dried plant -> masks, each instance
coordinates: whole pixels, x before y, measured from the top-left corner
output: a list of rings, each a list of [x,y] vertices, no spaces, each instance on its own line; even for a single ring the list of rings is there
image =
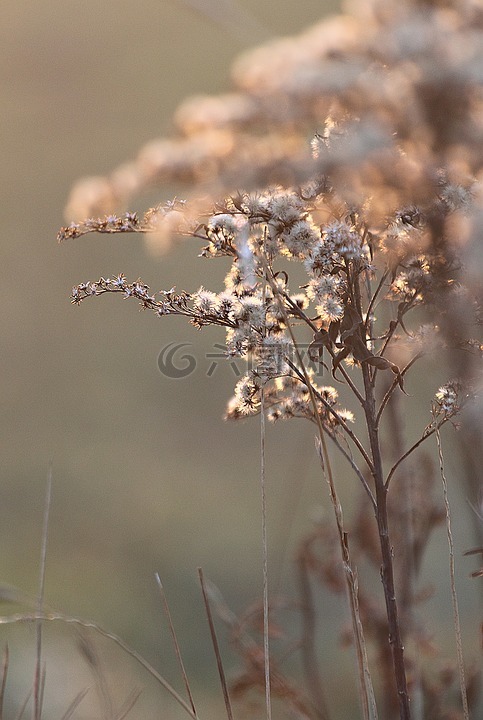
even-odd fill
[[[305,628],[304,662],[308,683],[307,697],[273,666],[270,678],[274,696],[281,697],[298,717],[327,718],[329,713],[315,666],[309,576],[317,577],[337,593],[348,593],[364,718],[376,714],[365,641],[376,649],[376,668],[380,677],[382,718],[411,718],[411,694],[423,697],[421,718],[467,718],[475,702],[476,674],[464,675],[463,660],[459,658],[461,703],[449,701],[447,673],[422,674],[416,660],[419,651],[433,652],[428,633],[417,624],[415,579],[432,529],[445,517],[434,497],[431,461],[419,451],[431,437],[439,438],[443,425],[461,427],[462,442],[475,447],[465,475],[471,502],[478,506],[481,480],[481,421],[459,419],[465,405],[476,418],[482,351],[481,339],[482,131],[483,5],[477,0],[361,0],[347,4],[346,14],[326,20],[297,37],[278,40],[241,56],[232,72],[234,91],[221,97],[189,99],[176,113],[177,136],[148,144],[133,161],[104,178],[86,179],[73,189],[66,213],[75,220],[59,232],[60,241],[92,233],[142,232],[151,250],[165,251],[177,235],[202,241],[201,257],[228,263],[223,290],[153,291],[141,280],[129,281],[122,273],[79,284],[72,291],[73,304],[110,292],[134,299],[158,316],[185,315],[197,329],[216,324],[226,328],[226,356],[247,359],[247,371],[237,383],[225,417],[234,420],[260,414],[273,421],[303,418],[315,424],[322,467],[329,483],[338,531],[320,525],[303,543],[298,557]],[[426,423],[409,442],[402,427],[408,384],[416,379],[425,356],[445,357],[450,379],[434,387]],[[364,495],[348,533],[336,489],[337,483],[325,441],[349,466]],[[170,183],[186,184],[190,198],[162,203],[141,216],[124,210],[136,193]],[[247,668],[236,684],[237,693],[265,685],[268,631],[265,627],[265,666],[258,647],[244,641],[239,646]],[[358,582],[357,563],[364,560],[380,569],[383,601]],[[318,383],[321,368],[331,375],[332,386]],[[391,439],[391,450],[384,451],[384,438]],[[343,404],[336,385],[344,389]]]

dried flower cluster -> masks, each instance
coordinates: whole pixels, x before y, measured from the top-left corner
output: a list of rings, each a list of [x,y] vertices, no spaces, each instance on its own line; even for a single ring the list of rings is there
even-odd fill
[[[347,368],[363,364],[370,367],[374,378],[378,370],[391,370],[401,390],[406,369],[389,360],[405,354],[398,346],[413,345],[413,356],[405,359],[409,368],[418,356],[434,348],[439,328],[435,326],[409,331],[406,326],[408,312],[419,306],[437,305],[442,293],[451,308],[467,290],[452,277],[454,266],[430,242],[428,225],[419,209],[417,225],[411,210],[401,210],[379,231],[369,225],[362,209],[348,208],[326,177],[311,181],[309,188],[285,189],[278,187],[229,197],[191,231],[186,221],[183,232],[206,242],[200,253],[205,258],[229,258],[231,262],[222,291],[215,293],[202,287],[194,293],[167,291],[152,293],[143,281],[128,282],[124,275],[81,284],[73,289],[72,302],[79,305],[85,298],[111,292],[121,293],[124,298],[134,298],[160,316],[171,314],[187,316],[195,326],[220,325],[227,328],[226,346],[228,356],[250,357],[250,372],[239,381],[227,417],[251,414],[260,410],[260,391],[263,386],[272,419],[310,414],[306,383],[295,354],[292,326],[306,325],[312,336],[310,356],[322,364],[326,350],[335,379],[345,379],[355,386]],[[76,224],[75,234],[96,230],[103,232],[147,231],[173,210],[152,209],[141,222],[133,214]],[[436,398],[445,418],[456,413],[456,385],[451,386],[454,398],[450,409],[449,389],[441,389]],[[298,262],[307,278],[291,289],[289,285],[290,266],[283,261]],[[482,349],[477,339],[466,342],[466,348],[477,353]],[[272,384],[268,392],[267,381],[277,378],[289,379]],[[433,203],[439,207],[444,185]],[[375,316],[376,308],[385,322],[385,327]],[[327,416],[336,419],[337,409]],[[322,392],[313,384],[317,397]]]
[[[359,522],[359,547],[380,568],[386,609],[376,611],[368,596],[360,595],[361,615],[372,628],[386,672],[386,718],[397,712],[402,720],[410,717],[409,688],[414,681],[414,665],[405,663],[403,637],[416,633],[404,564],[397,565],[389,532],[393,532],[416,573],[429,532],[441,516],[432,502],[420,507],[423,520],[413,534],[413,544],[403,541],[409,514],[397,514],[387,500],[394,475],[423,442],[456,417],[481,380],[481,280],[475,269],[482,234],[483,6],[476,0],[418,0],[404,2],[361,0],[350,4],[349,13],[323,22],[298,37],[276,41],[242,56],[233,69],[234,92],[217,98],[196,98],[185,103],[176,114],[178,136],[148,144],[135,161],[104,178],[85,180],[74,189],[66,212],[77,219],[59,232],[60,241],[92,232],[140,232],[165,245],[176,234],[202,241],[200,256],[228,263],[224,287],[214,291],[201,287],[195,292],[152,291],[140,280],[129,282],[123,274],[74,287],[73,304],[111,291],[135,299],[158,315],[183,315],[195,326],[220,325],[226,328],[227,356],[247,358],[248,368],[228,405],[227,418],[234,419],[263,412],[271,419],[309,418],[329,438],[359,478],[376,519],[372,541],[366,523]],[[422,356],[437,351],[446,353],[453,380],[435,390],[430,421],[413,445],[406,446],[397,425],[395,403],[406,394],[405,381]],[[112,214],[145,188],[175,181],[194,187],[204,200],[173,201],[150,210],[141,220],[135,213]],[[335,387],[320,386],[300,351],[299,337],[310,344],[309,359],[350,389],[355,405],[349,410],[341,407]],[[396,454],[383,464],[380,433],[385,424],[394,431]],[[342,526],[338,519],[345,568],[351,568]],[[320,561],[311,559],[311,567],[321,573]],[[460,717],[441,710],[439,717]],[[414,498],[422,488],[414,480]],[[100,213],[99,219],[79,219]],[[470,479],[473,495],[479,489]]]

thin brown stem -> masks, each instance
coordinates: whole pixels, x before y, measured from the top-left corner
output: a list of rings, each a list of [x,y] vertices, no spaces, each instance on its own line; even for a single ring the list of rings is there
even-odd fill
[[[381,577],[384,593],[389,634],[389,642],[392,652],[394,675],[398,701],[400,720],[410,720],[411,716],[405,664],[404,659],[404,652],[394,580],[393,552],[389,532],[387,498],[388,488],[384,481],[384,475],[378,429],[374,388],[375,384],[376,373],[371,374],[370,369],[366,363],[362,363],[362,371],[365,394],[364,410],[371,451],[373,467],[373,475],[377,508],[376,517],[382,561],[381,566]],[[362,306],[359,283],[355,283],[354,290],[357,310],[362,318]],[[366,332],[361,328],[361,341],[366,343]]]
[[[134,706],[141,695],[143,690],[136,688],[131,691],[119,710],[114,719],[115,720],[124,720],[131,711]]]
[[[367,366],[363,364],[362,369],[366,394],[366,420],[374,467],[374,478],[377,508],[376,516],[382,560],[381,569],[381,577],[385,600],[389,634],[389,641],[392,652],[394,675],[398,700],[400,720],[410,720],[411,716],[409,697],[404,659],[404,649],[398,613],[398,606],[395,592],[393,558],[393,550],[390,540],[388,522],[387,493],[388,489],[384,481],[381,452],[376,419],[374,389],[372,380]]]
[[[349,374],[342,364],[339,364],[337,370],[343,377],[346,383],[353,393],[359,402],[362,408],[364,405],[364,398],[351,378]],[[332,359],[334,360],[336,356],[332,348],[328,347],[328,351]]]
[[[451,523],[451,514],[448,493],[447,481],[445,473],[443,453],[439,428],[436,428],[436,436],[441,477],[446,520],[446,525],[449,553],[450,582],[453,614],[453,620],[455,635],[457,655],[457,661],[464,720],[469,720],[469,711],[466,687],[462,640],[460,618],[455,577],[454,546]]]
[[[319,329],[315,323],[297,306],[293,302],[287,293],[282,292],[281,295],[285,299],[292,309],[295,315],[303,320],[311,329],[315,333],[319,331]],[[350,388],[361,405],[363,405],[364,398],[359,391],[356,385],[355,385],[344,367],[340,365],[337,370],[343,375],[345,381]],[[333,360],[335,359],[335,354],[332,348],[328,346],[327,350]]]
[[[264,391],[262,386],[261,393],[260,426],[260,455],[261,459],[260,476],[261,503],[262,517],[262,544],[263,566],[263,634],[264,656],[265,694],[266,715],[268,720],[272,719],[271,700],[270,665],[269,621],[268,567],[267,515],[266,488],[265,445],[266,434],[265,417]]]
[[[159,574],[155,572],[155,577],[158,587],[163,605],[164,610],[172,638],[175,653],[186,690],[194,716],[198,715],[197,714],[188,678],[183,661],[177,637],[172,620],[169,606]]]
[[[394,378],[390,386],[386,392],[381,403],[378,412],[377,410],[376,421],[377,425],[379,425],[380,419],[384,410],[392,395],[395,390],[400,384],[400,378],[405,376],[405,375],[415,362],[422,357],[426,353],[422,352],[419,352],[412,358],[400,372],[398,376]]]
[[[263,589],[263,637],[264,659],[265,704],[267,720],[272,720],[271,686],[270,669],[269,611],[268,561],[267,518],[266,483],[266,461],[265,448],[266,434],[265,411],[265,392],[262,385],[260,393],[260,474],[262,541]],[[266,301],[267,280],[265,268],[263,270],[262,297],[263,306],[265,307]],[[263,238],[263,252],[265,252],[266,235],[267,231],[265,227]],[[262,331],[265,337],[266,328]]]
[[[210,605],[202,568],[200,567],[198,571],[203,598],[209,626],[212,643],[215,654],[220,681],[222,688],[228,720],[233,720],[233,713],[226,679],[220,652]]]
[[[32,692],[33,691],[29,690],[22,703],[15,717],[15,720],[22,720],[23,717],[26,709],[31,697]]]
[[[373,493],[371,489],[368,484],[366,479],[359,468],[354,461],[350,454],[343,448],[335,434],[331,433],[327,430],[326,431],[327,434],[344,457],[350,465],[352,469],[356,475],[360,480],[365,490],[375,511],[376,508],[376,501]]]
[[[369,326],[371,315],[373,309],[378,296],[387,277],[390,271],[386,270],[381,276],[378,285],[371,298],[367,309],[366,314],[365,326],[366,332]]]
[[[321,462],[323,473],[329,486],[329,492],[335,515],[342,561],[348,594],[354,641],[356,650],[360,699],[365,720],[371,717],[377,719],[377,710],[368,661],[364,633],[360,617],[358,599],[358,585],[356,575],[352,567],[347,534],[344,529],[342,509],[335,485],[329,456],[325,440],[325,434],[323,422],[317,407],[315,390],[311,384],[307,369],[302,358],[281,297],[277,292],[277,288],[272,275],[267,271],[267,278],[278,301],[294,346],[297,359],[307,387],[318,431],[316,439],[316,444]],[[261,259],[266,271],[268,266],[266,261],[262,254]]]
[[[47,548],[48,532],[52,490],[52,465],[50,465],[47,481],[44,510],[39,571],[39,586],[37,602],[37,611],[40,616],[43,610],[46,566]],[[34,679],[33,694],[34,699],[33,712],[34,720],[40,720],[42,712],[42,701],[43,697],[42,680],[42,621],[40,618],[36,624],[36,659]]]
[[[78,693],[69,705],[63,714],[61,720],[70,720],[75,711],[89,692],[89,688],[84,688]]]
[[[403,313],[401,310],[398,314],[397,320],[393,321],[390,325],[390,328],[385,338],[385,341],[379,355],[384,356],[386,350],[393,337],[395,332],[399,325],[401,325],[404,331],[404,326],[402,323],[402,317],[414,306],[417,297],[417,293],[415,293],[414,297],[409,301],[406,302],[406,306]]]
[[[294,371],[302,382],[306,385],[307,389],[323,404],[326,409],[337,421],[346,433],[354,443],[364,459],[371,473],[373,473],[373,467],[372,462],[364,447],[354,432],[350,428],[345,421],[318,391],[313,387],[307,374],[303,372],[295,365],[289,361],[287,363]],[[298,355],[298,349],[293,338],[294,346]],[[299,354],[298,359],[302,366],[302,359]]]
[[[352,566],[348,541],[348,535],[344,528],[342,509],[333,479],[331,466],[326,446],[324,433],[319,429],[319,436],[315,439],[324,474],[328,483],[330,496],[334,511],[342,557],[342,561],[348,594],[357,660],[359,691],[364,719],[369,720],[370,717],[377,718],[377,712],[371,677],[369,669],[367,654],[363,629],[360,617],[358,595],[358,585],[357,578]]]
[[[446,417],[439,424],[434,427],[424,432],[426,433],[408,449],[396,462],[392,467],[386,479],[385,484],[386,489],[388,489],[391,480],[396,470],[403,461],[411,454],[426,440],[430,437],[446,422]]]

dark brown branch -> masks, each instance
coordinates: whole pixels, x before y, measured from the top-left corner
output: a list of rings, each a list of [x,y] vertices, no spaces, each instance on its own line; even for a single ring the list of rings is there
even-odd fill
[[[370,369],[366,363],[362,363],[362,371],[365,393],[365,402],[364,407],[372,457],[376,502],[376,518],[382,559],[381,570],[381,577],[384,593],[389,635],[389,642],[392,653],[394,676],[397,694],[400,720],[410,720],[411,716],[404,657],[404,652],[394,580],[393,551],[390,539],[388,521],[387,495],[388,489],[384,482],[383,468],[376,416],[374,386],[375,374],[371,377]],[[359,287],[356,283],[356,304],[358,312],[362,315],[362,308]],[[361,328],[361,341],[366,342],[365,331]]]

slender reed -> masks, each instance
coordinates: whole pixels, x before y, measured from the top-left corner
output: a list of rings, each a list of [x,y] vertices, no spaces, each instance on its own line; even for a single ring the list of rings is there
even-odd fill
[[[45,579],[47,551],[48,533],[50,512],[52,497],[52,463],[48,472],[45,498],[40,557],[39,572],[39,585],[37,603],[37,609],[38,619],[36,623],[36,659],[33,689],[33,720],[41,720],[44,682],[42,678],[44,672],[42,668],[42,617],[44,601]]]
[[[447,479],[445,473],[443,453],[439,428],[436,432],[436,436],[444,503],[445,508],[446,526],[449,551],[450,586],[453,611],[453,620],[456,644],[457,659],[461,698],[465,720],[469,720],[469,711],[466,684],[460,618],[455,577],[454,546],[451,523],[451,513],[448,495]]]

